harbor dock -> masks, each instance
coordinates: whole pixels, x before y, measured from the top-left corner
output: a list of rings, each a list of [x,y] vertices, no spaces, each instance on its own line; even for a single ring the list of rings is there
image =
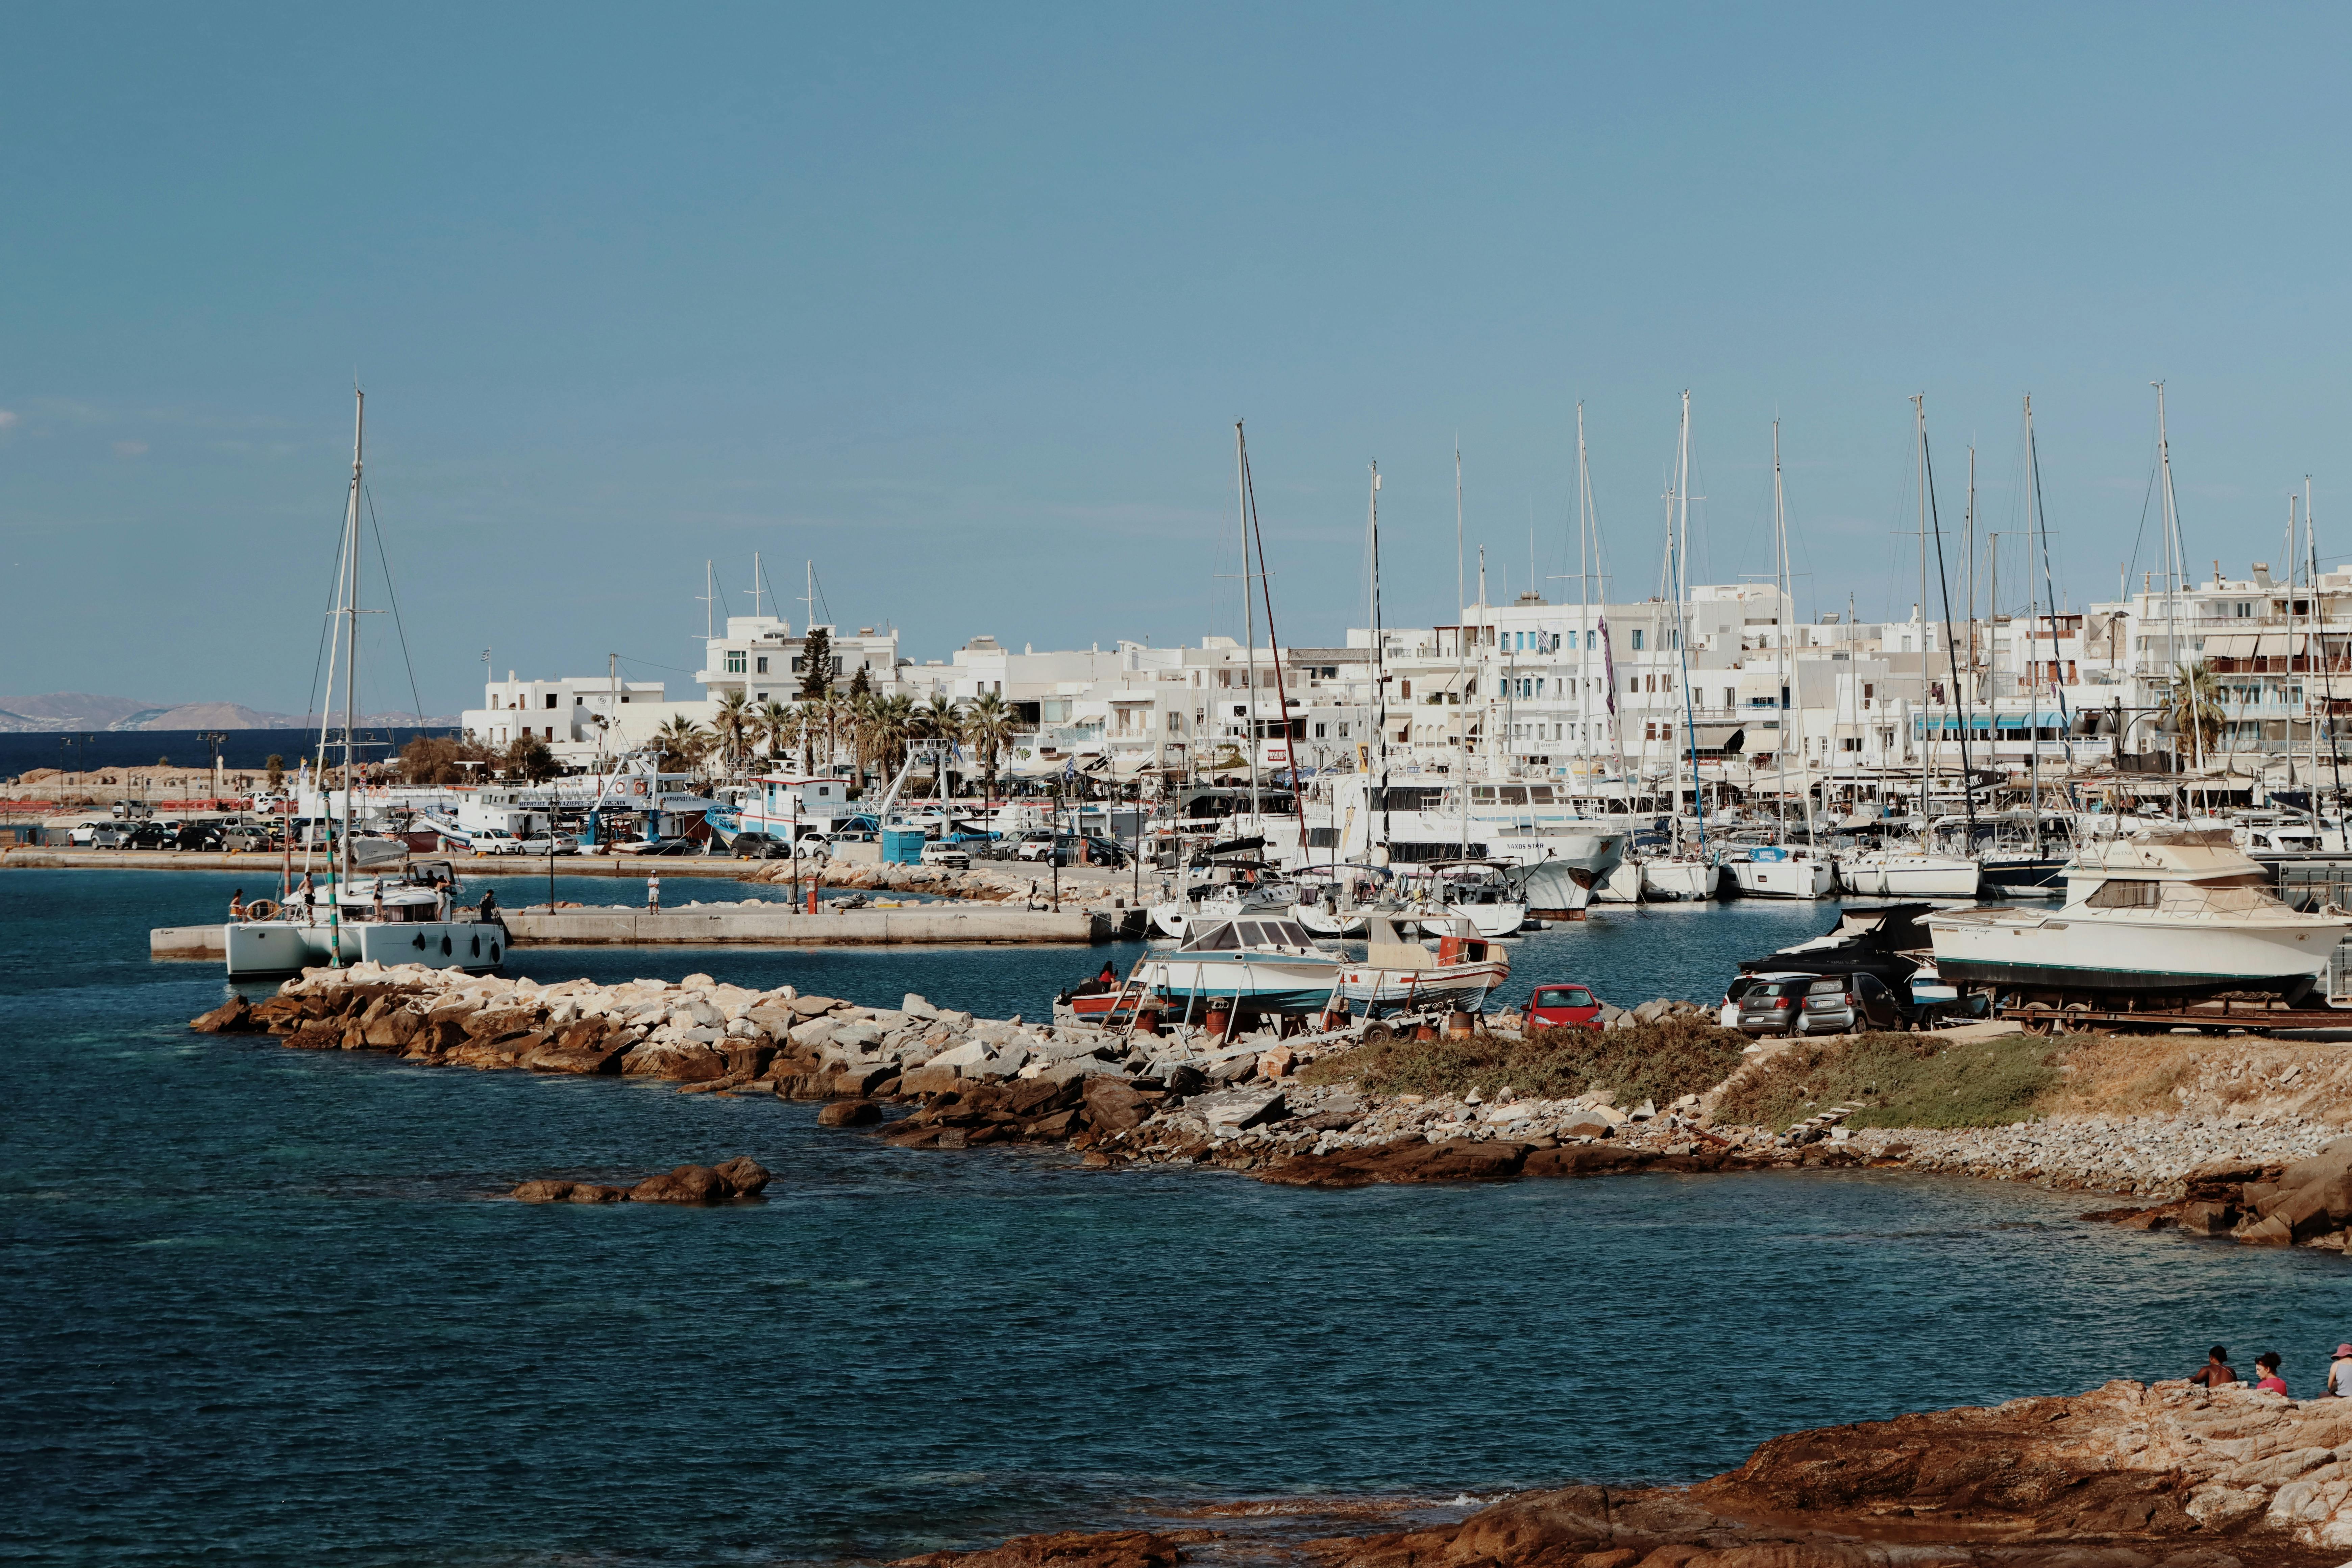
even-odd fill
[[[502,910],[501,918],[514,947],[761,945],[765,946],[1088,944],[1110,940],[1118,931],[1112,915],[1079,910],[1060,911],[938,902],[889,910],[865,909],[808,914],[777,902],[651,911],[624,907]],[[226,955],[220,924],[151,929],[151,960],[223,961]]]

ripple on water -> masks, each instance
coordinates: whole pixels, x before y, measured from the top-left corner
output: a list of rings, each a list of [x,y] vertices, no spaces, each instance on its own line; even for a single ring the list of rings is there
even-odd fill
[[[1084,1173],[1064,1154],[922,1154],[814,1125],[814,1106],[723,1103],[640,1084],[445,1071],[178,1032],[221,994],[216,973],[143,961],[146,928],[217,918],[229,878],[12,872],[0,879],[0,919],[25,936],[0,954],[0,1023],[12,1093],[0,1176],[0,1465],[14,1481],[0,1551],[33,1562],[217,1557],[269,1564],[769,1563],[896,1556],[1032,1528],[1130,1522],[1244,1499],[1306,1499],[1301,1532],[1368,1498],[1467,1509],[1495,1491],[1575,1479],[1681,1479],[1724,1469],[1775,1431],[2187,1370],[2212,1341],[2284,1350],[2295,1387],[2352,1327],[2344,1258],[2221,1247],[2081,1225],[2079,1198],[1884,1171],[1305,1193],[1202,1172]],[[893,1002],[900,992],[1033,1016],[1082,953],[1025,950],[914,954],[534,954],[605,978],[691,971]],[[1605,918],[1514,947],[1518,977],[1587,977],[1621,995],[1700,994],[1738,959],[1828,922],[1813,909],[1764,920],[1738,911]],[[481,1201],[517,1179],[557,1172],[614,1179],[741,1152],[778,1173],[770,1202],[707,1212]]]

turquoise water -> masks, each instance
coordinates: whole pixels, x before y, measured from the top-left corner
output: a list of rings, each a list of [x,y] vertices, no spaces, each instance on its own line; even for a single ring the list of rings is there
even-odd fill
[[[656,1085],[428,1069],[184,1030],[223,991],[210,967],[148,963],[145,929],[214,918],[232,881],[202,874],[0,873],[0,1047],[8,1052],[6,1139],[0,1145],[1,1552],[37,1562],[690,1563],[885,1558],[1026,1529],[1120,1521],[1137,1500],[1400,1490],[1438,1496],[1571,1479],[1677,1479],[1721,1470],[1775,1431],[2189,1370],[2210,1341],[2284,1352],[2291,1386],[2315,1387],[2326,1349],[2352,1331],[2347,1261],[2082,1226],[2084,1198],[1875,1172],[1305,1193],[1202,1172],[1090,1173],[1051,1152],[911,1152],[814,1125],[814,1107],[681,1098]],[[915,954],[578,953],[531,955],[533,973],[710,973],[890,1001],[908,988],[955,1005],[1037,993],[1099,956],[1076,949]],[[1753,910],[1608,919],[1521,949],[1622,996],[1701,989],[1661,976],[1722,972],[1770,934]],[[765,1204],[716,1211],[517,1206],[494,1196],[526,1174],[624,1175],[740,1152],[777,1173]],[[1768,916],[1797,931],[1828,923],[1819,909]]]

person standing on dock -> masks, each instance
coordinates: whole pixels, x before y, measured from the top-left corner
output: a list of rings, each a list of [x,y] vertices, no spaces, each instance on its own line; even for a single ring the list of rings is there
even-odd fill
[[[658,871],[653,871],[648,873],[647,883],[647,905],[649,912],[659,913],[659,895],[660,891]]]

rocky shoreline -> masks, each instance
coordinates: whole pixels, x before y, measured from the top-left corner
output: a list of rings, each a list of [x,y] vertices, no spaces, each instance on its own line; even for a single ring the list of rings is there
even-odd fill
[[[193,1023],[200,1031],[270,1033],[293,1048],[378,1050],[429,1065],[647,1078],[675,1082],[682,1093],[830,1101],[819,1120],[908,1147],[950,1150],[1008,1142],[1065,1144],[1095,1164],[1203,1164],[1278,1184],[1331,1187],[1618,1173],[1866,1167],[1911,1169],[2137,1197],[2147,1205],[2107,1215],[2146,1228],[2176,1227],[2252,1242],[2342,1247],[2352,1215],[2352,1184],[2287,1180],[2342,1131],[2305,1114],[2086,1116],[1966,1131],[1850,1130],[1834,1106],[1785,1131],[1717,1123],[1711,1108],[1724,1089],[1622,1108],[1606,1089],[1570,1098],[1365,1093],[1347,1083],[1302,1081],[1301,1070],[1349,1047],[1339,1037],[1130,1035],[1087,1025],[976,1018],[909,994],[896,1009],[778,989],[759,992],[700,975],[606,985],[578,980],[551,984],[442,970],[363,965],[295,977],[258,1005],[236,998]],[[2282,1226],[2269,1223],[2286,1186],[2322,1188]]]
[[[1767,1441],[1738,1469],[1686,1488],[1575,1486],[1508,1497],[1451,1522],[1389,1532],[1328,1535],[1276,1555],[1319,1568],[2316,1568],[2340,1563],[2352,1541],[2352,1400],[2294,1401],[2239,1384],[2210,1391],[2179,1381],[2147,1384],[2118,1380],[2078,1395],[2028,1398],[1791,1434]],[[1233,1558],[1224,1531],[1135,1530],[1017,1537],[993,1548],[908,1559],[902,1568],[1171,1568],[1192,1559]]]

